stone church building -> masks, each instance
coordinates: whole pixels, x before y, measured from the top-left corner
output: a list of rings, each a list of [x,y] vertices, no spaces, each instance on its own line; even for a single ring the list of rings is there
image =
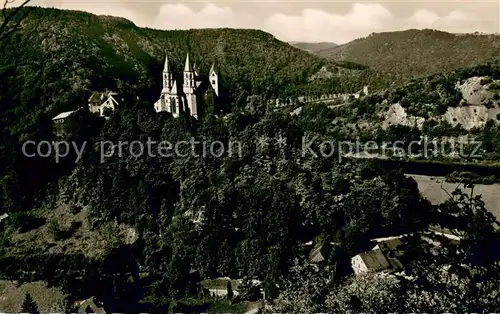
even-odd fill
[[[180,113],[185,112],[198,119],[204,115],[209,107],[215,107],[220,95],[220,80],[218,71],[214,64],[207,75],[200,75],[196,69],[196,65],[192,66],[188,52],[186,59],[182,79],[174,74],[167,55],[165,59],[163,74],[163,88],[159,99],[154,105],[156,112],[170,112],[176,118]]]

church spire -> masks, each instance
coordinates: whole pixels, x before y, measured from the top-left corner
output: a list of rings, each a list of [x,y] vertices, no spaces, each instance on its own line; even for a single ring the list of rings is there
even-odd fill
[[[164,71],[165,73],[169,73],[171,72],[171,68],[170,63],[168,58],[168,54],[166,54],[165,58]]]
[[[194,72],[194,70],[190,62],[189,55],[189,53],[187,53],[187,55],[185,65],[184,72]]]
[[[166,54],[165,59],[163,74],[163,88],[162,93],[168,93],[169,91],[172,87],[174,83],[173,78],[172,68],[169,61],[168,56],[168,54]]]
[[[199,75],[197,65],[198,64],[194,63],[193,68],[194,71],[196,76],[198,76]]]
[[[209,73],[213,73],[212,72],[216,74],[217,76],[219,73],[219,71],[217,65],[216,66],[215,61],[212,65],[210,70]]]

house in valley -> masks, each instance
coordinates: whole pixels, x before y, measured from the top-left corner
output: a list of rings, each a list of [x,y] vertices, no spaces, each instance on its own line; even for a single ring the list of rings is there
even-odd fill
[[[98,303],[93,296],[88,299],[84,300],[75,302],[75,306],[78,310],[77,314],[84,314],[91,313],[106,314],[106,312],[102,306],[98,306],[97,303]]]
[[[359,274],[368,272],[391,271],[400,271],[403,267],[400,259],[403,253],[402,248],[403,243],[400,237],[391,237],[389,238],[373,239],[376,243],[372,250],[358,254],[351,259],[351,265],[355,274]]]
[[[83,107],[78,109],[70,111],[63,112],[52,118],[52,124],[53,134],[57,137],[64,137],[71,133],[72,131],[77,125],[79,117],[81,117]]]
[[[360,274],[364,273],[371,272],[383,271],[389,269],[390,265],[388,261],[380,250],[370,250],[372,251],[363,252],[354,256],[351,260],[351,265],[355,274]]]
[[[110,91],[103,92],[93,92],[88,101],[88,105],[89,111],[107,119],[111,116],[111,115],[116,109],[124,100],[122,96],[121,97],[119,93]]]
[[[371,251],[362,252],[351,258],[351,265],[355,274],[360,274],[368,272],[401,272],[404,268],[404,235],[391,237],[374,239],[375,244]],[[461,238],[447,233],[434,230],[432,228],[428,231],[418,233],[421,239],[431,245],[431,250],[438,250],[442,243],[447,243],[451,245],[458,245],[461,239]]]

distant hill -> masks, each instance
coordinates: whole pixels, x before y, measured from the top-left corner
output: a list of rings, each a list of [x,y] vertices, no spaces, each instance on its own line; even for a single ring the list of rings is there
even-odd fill
[[[315,53],[338,46],[336,43],[328,42],[301,42],[293,41],[295,42],[290,42],[290,45],[309,52]]]
[[[392,82],[400,82],[413,78],[420,77],[442,72],[446,72],[495,60],[500,58],[500,35],[454,34],[433,30],[418,30],[412,29],[406,31],[375,33],[367,37],[355,40],[346,44],[322,50],[316,54],[335,60],[341,60],[364,64],[375,70],[388,74],[387,79]]]

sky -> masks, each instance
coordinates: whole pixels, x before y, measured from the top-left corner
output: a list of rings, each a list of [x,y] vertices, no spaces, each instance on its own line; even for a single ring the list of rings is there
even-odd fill
[[[418,29],[431,28],[456,33],[470,33],[474,32],[493,33],[500,33],[500,0],[446,0],[442,1],[404,0],[389,0],[377,2],[360,0],[356,1],[340,0],[318,0],[314,1],[274,0],[247,1],[237,0],[216,1],[204,0],[193,1],[137,0],[32,0],[32,5],[86,11],[91,13],[124,17],[134,22],[137,26],[163,29],[217,28],[221,27],[261,29],[284,41],[331,42],[342,44],[358,38],[364,37],[374,32],[393,31],[414,28]]]

